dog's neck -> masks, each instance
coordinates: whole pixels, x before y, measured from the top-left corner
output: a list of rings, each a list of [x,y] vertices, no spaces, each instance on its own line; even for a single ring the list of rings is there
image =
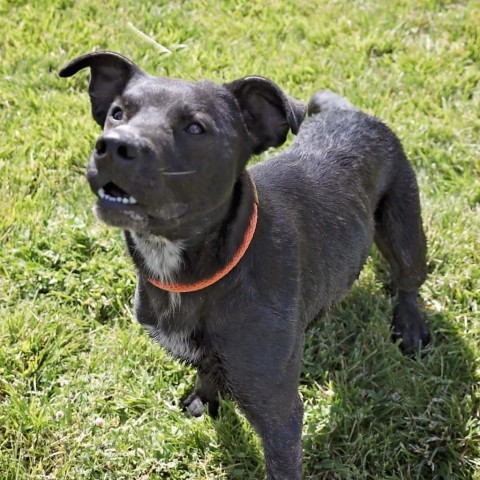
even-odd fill
[[[175,278],[182,265],[183,259],[183,241],[179,240],[175,241],[171,241],[160,236],[131,232],[131,237],[134,243],[136,249],[140,255],[143,264],[142,266],[148,275],[159,279],[163,282],[172,282]]]
[[[195,282],[212,275],[221,268],[231,259],[241,244],[248,225],[255,194],[247,174],[243,173],[239,178],[229,199],[230,207],[226,216],[219,223],[197,238],[171,241],[160,236],[130,232],[126,232],[127,245],[134,261],[142,276],[146,279],[153,277],[167,283],[177,282],[186,283]]]

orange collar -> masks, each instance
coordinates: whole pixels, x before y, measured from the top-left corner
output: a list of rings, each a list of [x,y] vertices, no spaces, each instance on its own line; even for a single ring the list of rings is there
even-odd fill
[[[240,262],[248,248],[255,232],[258,216],[258,193],[254,181],[247,171],[247,175],[253,188],[254,198],[253,208],[248,227],[245,233],[243,241],[230,262],[212,276],[194,283],[188,284],[165,283],[153,278],[149,278],[148,281],[155,286],[159,288],[170,292],[183,293],[198,291],[208,287],[212,285],[227,275]]]

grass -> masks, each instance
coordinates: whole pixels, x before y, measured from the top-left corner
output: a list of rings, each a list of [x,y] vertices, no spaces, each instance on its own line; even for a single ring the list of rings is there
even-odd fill
[[[221,83],[251,73],[269,76],[293,96],[307,100],[316,89],[331,87],[371,114],[381,117],[399,134],[418,173],[429,249],[429,278],[422,290],[426,314],[433,333],[433,345],[427,357],[406,359],[388,339],[391,304],[384,293],[388,270],[375,250],[353,291],[337,309],[325,318],[307,335],[301,389],[305,405],[304,439],[305,479],[480,479],[480,214],[480,46],[479,2],[419,0],[394,1],[196,1],[40,0],[36,2],[0,0],[0,119],[2,127],[0,155],[0,479],[260,479],[264,475],[258,440],[235,406],[224,400],[218,420],[184,418],[178,401],[191,387],[195,373],[172,360],[148,338],[132,317],[134,271],[125,254],[119,233],[95,223],[90,210],[93,202],[82,173],[98,130],[90,118],[85,74],[65,81],[56,77],[58,69],[74,56],[99,48],[121,51],[150,72],[189,79],[210,78]],[[167,57],[127,27],[129,22],[174,52]]]

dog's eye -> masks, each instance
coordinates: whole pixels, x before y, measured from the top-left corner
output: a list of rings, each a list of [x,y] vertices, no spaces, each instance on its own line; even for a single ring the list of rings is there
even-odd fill
[[[190,134],[197,135],[204,133],[205,130],[204,129],[200,124],[196,123],[192,123],[186,127],[185,131]]]
[[[119,107],[114,107],[114,108],[111,113],[111,115],[114,120],[121,121],[123,118],[123,110]]]

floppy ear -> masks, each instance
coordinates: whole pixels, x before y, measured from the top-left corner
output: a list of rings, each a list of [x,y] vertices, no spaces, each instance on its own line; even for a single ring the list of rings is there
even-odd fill
[[[239,105],[248,131],[253,142],[254,153],[259,153],[272,146],[277,147],[285,142],[289,129],[295,134],[297,133],[306,113],[306,107],[303,103],[288,96],[273,82],[267,78],[256,76],[249,76],[224,85],[236,98]]]
[[[87,54],[74,59],[59,71],[60,77],[69,77],[73,75],[83,68],[90,67],[91,71],[89,90],[93,118],[102,128],[105,122],[106,116],[111,104],[117,95],[121,94],[130,79],[137,74],[144,74],[135,64],[125,57],[117,53],[105,51],[100,51]]]

